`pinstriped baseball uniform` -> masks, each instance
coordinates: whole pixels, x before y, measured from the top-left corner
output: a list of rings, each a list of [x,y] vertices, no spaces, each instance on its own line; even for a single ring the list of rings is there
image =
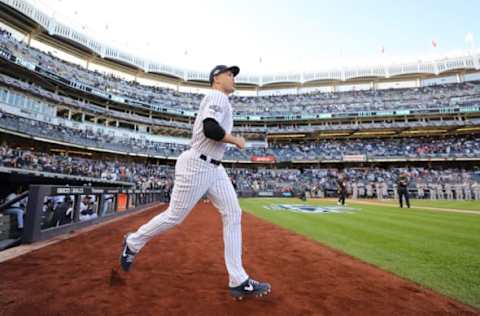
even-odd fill
[[[227,96],[223,93],[217,90],[213,90],[212,92],[205,96],[201,103],[198,115],[194,123],[191,145],[192,149],[209,156],[217,161],[222,159],[226,148],[226,144],[221,142],[215,141],[204,136],[203,129],[203,120],[207,118],[212,118],[216,120],[226,133],[231,133],[233,126],[233,118],[231,106]]]
[[[139,252],[150,239],[182,222],[202,196],[206,193],[214,205],[219,209],[223,222],[224,252],[225,262],[229,277],[229,287],[236,287],[249,278],[242,265],[242,252],[241,211],[235,190],[223,166],[212,164],[209,159],[222,160],[226,144],[205,137],[203,130],[203,119],[212,118],[216,120],[226,133],[230,133],[233,125],[232,109],[227,96],[220,91],[214,90],[202,99],[194,125],[191,148],[180,155],[175,166],[175,180],[170,203],[166,211],[154,217],[127,238],[127,245],[134,252]],[[200,159],[201,154],[207,157],[207,161]]]

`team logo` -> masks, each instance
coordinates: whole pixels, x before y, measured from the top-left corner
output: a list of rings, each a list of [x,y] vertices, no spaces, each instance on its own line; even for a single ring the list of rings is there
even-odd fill
[[[266,209],[273,211],[287,211],[305,213],[350,213],[358,210],[359,209],[349,207],[335,206],[316,206],[312,205],[294,204],[275,204],[271,205],[265,206]]]
[[[222,112],[222,108],[221,110],[220,106],[212,104],[212,105],[209,106],[209,107],[213,112],[218,113]]]

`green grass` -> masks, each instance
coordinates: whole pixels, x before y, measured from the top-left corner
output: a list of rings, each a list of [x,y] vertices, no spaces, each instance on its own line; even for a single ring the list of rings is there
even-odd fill
[[[415,199],[411,201],[411,206],[420,206],[451,209],[458,209],[465,210],[480,211],[480,201],[461,201],[463,200],[458,201],[454,200],[455,201],[443,200],[421,200]],[[390,204],[398,204],[398,202],[393,200],[386,200],[383,202]],[[379,200],[375,200],[376,203]]]
[[[382,206],[349,203],[348,206],[361,209],[357,212],[348,214],[309,214],[289,212],[278,212],[267,210],[264,206],[283,203],[333,206],[333,202],[319,200],[303,202],[298,199],[241,199],[240,203],[244,210],[268,221],[304,235],[403,277],[412,280],[436,291],[458,299],[473,306],[480,307],[480,215],[415,209],[402,209],[388,205]],[[465,208],[455,205],[454,208]]]

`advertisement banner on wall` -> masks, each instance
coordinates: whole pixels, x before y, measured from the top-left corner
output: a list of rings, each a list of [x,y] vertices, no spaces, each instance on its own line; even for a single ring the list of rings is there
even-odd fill
[[[276,160],[274,156],[252,156],[251,159],[252,162],[263,163],[275,163]]]
[[[360,155],[343,155],[342,157],[343,161],[349,161],[353,162],[366,161],[366,156],[364,155],[358,154]]]

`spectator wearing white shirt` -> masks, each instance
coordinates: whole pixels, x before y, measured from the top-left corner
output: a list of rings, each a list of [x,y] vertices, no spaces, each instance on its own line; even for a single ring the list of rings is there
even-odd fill
[[[24,217],[27,198],[25,198],[12,204],[7,208],[6,208],[5,212],[8,214],[15,215],[17,220],[17,227],[19,230],[23,230],[24,226]],[[13,192],[8,195],[5,200],[5,202],[8,202],[14,200],[21,192],[22,188],[20,186],[17,190],[17,193]]]

